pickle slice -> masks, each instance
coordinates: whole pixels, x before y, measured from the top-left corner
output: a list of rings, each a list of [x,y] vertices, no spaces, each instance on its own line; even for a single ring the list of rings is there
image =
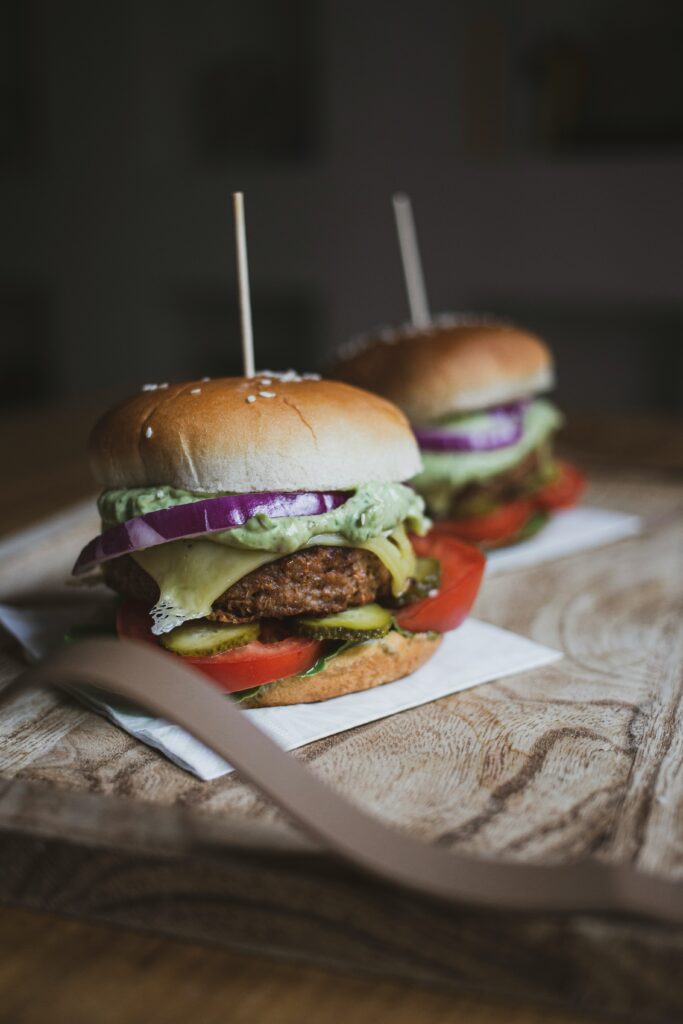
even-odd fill
[[[428,596],[431,591],[438,589],[441,579],[441,567],[438,559],[426,558],[417,558],[415,575],[406,591],[393,601],[394,605],[401,607],[414,602]]]
[[[240,625],[229,625],[200,620],[185,623],[159,638],[164,648],[180,656],[191,657],[212,656],[246,644],[256,639],[259,634],[259,623],[251,623]]]
[[[366,605],[347,609],[340,613],[318,618],[305,617],[295,620],[294,627],[301,634],[318,639],[363,640],[383,637],[390,629],[393,621],[391,613],[377,604],[372,603]]]

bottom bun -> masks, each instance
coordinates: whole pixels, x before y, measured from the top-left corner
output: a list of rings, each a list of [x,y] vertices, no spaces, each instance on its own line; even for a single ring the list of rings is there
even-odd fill
[[[420,668],[435,652],[442,640],[442,636],[424,633],[407,637],[393,630],[383,638],[366,642],[334,658],[321,672],[311,677],[291,676],[267,685],[249,700],[240,703],[242,707],[252,708],[316,702],[371,688],[403,678]]]

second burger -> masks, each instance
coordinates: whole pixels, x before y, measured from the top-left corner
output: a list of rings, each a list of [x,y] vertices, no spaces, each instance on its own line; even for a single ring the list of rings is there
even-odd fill
[[[421,450],[423,469],[411,481],[426,503],[427,513],[434,519],[439,530],[491,549],[524,540],[543,528],[552,512],[575,504],[584,488],[584,477],[576,468],[557,459],[553,450],[554,435],[564,419],[557,408],[543,396],[554,384],[553,359],[547,347],[536,335],[504,322],[477,316],[444,316],[419,330],[410,326],[364,338],[341,349],[332,376],[377,392],[400,406],[411,420]]]

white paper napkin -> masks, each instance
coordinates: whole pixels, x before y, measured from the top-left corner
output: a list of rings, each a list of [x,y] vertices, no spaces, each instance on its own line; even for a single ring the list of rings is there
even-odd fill
[[[567,511],[555,513],[549,522],[539,534],[517,545],[490,552],[487,559],[487,574],[491,575],[547,562],[611,543],[641,533],[643,521],[636,515],[590,507],[578,507]]]
[[[447,635],[434,657],[413,675],[368,691],[347,695],[316,704],[245,710],[245,714],[285,749],[289,750],[360,725],[386,717],[476,685],[549,664],[563,657],[560,653],[493,625],[470,619],[457,630]],[[204,780],[214,779],[231,771],[230,766],[183,730],[163,720],[150,717],[116,699],[106,700],[98,691],[79,688],[74,696],[143,742],[159,750],[177,765]],[[0,623],[17,638],[31,658],[39,659],[60,643],[68,626],[93,618],[93,598],[79,610],[78,605],[25,608],[0,605]]]

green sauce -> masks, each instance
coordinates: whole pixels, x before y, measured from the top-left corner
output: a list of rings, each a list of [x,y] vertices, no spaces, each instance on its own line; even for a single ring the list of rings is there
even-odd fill
[[[411,481],[419,491],[429,491],[433,488],[445,485],[452,489],[474,482],[484,481],[513,467],[548,438],[562,424],[562,416],[555,406],[544,400],[536,400],[527,407],[524,416],[524,427],[522,436],[516,444],[491,451],[479,452],[437,452],[422,450],[423,471]]]
[[[206,539],[235,548],[264,550],[286,554],[296,551],[315,537],[332,534],[339,535],[351,544],[359,544],[389,532],[403,522],[411,532],[423,535],[431,526],[424,514],[424,500],[410,488],[399,483],[375,483],[362,484],[349,499],[337,509],[319,515],[273,518],[263,515],[253,516],[244,526],[205,535]],[[157,487],[108,490],[99,497],[98,506],[105,528],[149,512],[221,495],[189,492],[163,485]]]

